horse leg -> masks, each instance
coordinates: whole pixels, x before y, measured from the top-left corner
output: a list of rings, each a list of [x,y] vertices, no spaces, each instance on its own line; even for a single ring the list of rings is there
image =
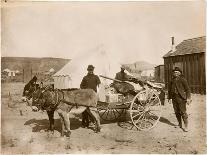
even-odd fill
[[[53,110],[51,111],[47,111],[47,112],[49,119],[49,125],[50,123],[49,130],[51,130],[53,133],[54,131],[54,111]]]
[[[89,119],[88,115],[89,115],[87,111],[85,110],[82,114],[82,126],[85,127],[89,127]]]
[[[63,116],[62,111],[58,111],[58,114],[60,118],[62,130],[61,128],[61,136],[64,136],[65,129],[65,125]]]
[[[67,112],[69,113],[65,112],[65,113],[64,117],[65,121],[66,132],[67,130],[66,135],[68,137],[70,137],[71,133],[70,128],[70,121],[69,112]]]
[[[66,133],[65,131],[66,137],[70,137],[71,133],[70,129],[70,125],[69,112],[67,113],[68,112],[64,112],[63,116],[65,125]]]
[[[100,125],[100,117],[98,113],[97,108],[87,108],[87,111],[90,116],[94,119],[96,123],[95,132],[100,132],[100,128],[101,130]]]

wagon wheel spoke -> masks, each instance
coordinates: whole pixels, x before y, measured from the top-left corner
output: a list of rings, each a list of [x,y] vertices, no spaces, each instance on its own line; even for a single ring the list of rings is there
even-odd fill
[[[150,98],[147,103],[150,103],[154,101],[157,97],[155,95],[154,97],[150,97]]]
[[[107,109],[106,111],[103,112],[103,114],[100,116],[103,117],[105,113],[107,112],[107,114],[109,113],[109,110]],[[107,115],[106,115],[107,116]]]
[[[121,113],[116,109],[115,109],[118,114],[121,115]]]
[[[157,99],[157,96],[154,94],[153,93],[147,101],[148,106],[149,104],[152,105],[151,103],[154,103],[155,99]]]
[[[149,119],[148,119],[151,123],[155,124],[159,121],[160,115],[161,114],[155,114],[149,111],[148,113],[149,115]]]
[[[141,119],[145,113],[143,112],[140,116],[135,122],[136,125]]]
[[[108,110],[106,116],[107,119],[109,112],[110,114],[110,110]]]
[[[115,110],[113,109],[112,111],[115,117],[116,119],[117,117],[115,113]]]
[[[131,117],[134,118],[138,116],[143,114],[144,112],[140,113],[139,113]]]
[[[99,111],[99,112],[101,119],[105,120],[106,121],[112,121],[119,118],[123,113],[124,109],[114,109],[106,108],[108,109],[104,109],[102,110],[98,109]]]
[[[103,112],[100,116],[102,117],[107,111],[107,110]]]

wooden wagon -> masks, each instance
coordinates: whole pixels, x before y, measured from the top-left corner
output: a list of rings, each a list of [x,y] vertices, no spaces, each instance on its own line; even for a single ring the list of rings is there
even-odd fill
[[[119,102],[98,102],[98,108],[99,114],[101,118],[102,119],[106,121],[111,121],[116,120],[122,116],[127,111],[129,111],[130,116],[130,120],[133,125],[140,130],[149,130],[156,126],[157,122],[158,123],[161,116],[161,102],[159,96],[160,91],[160,87],[152,84],[153,83],[147,82],[145,86],[140,90],[135,90],[135,95],[131,95],[121,96],[123,97],[117,101]],[[101,77],[120,82],[122,81],[120,81],[102,76],[99,77]]]

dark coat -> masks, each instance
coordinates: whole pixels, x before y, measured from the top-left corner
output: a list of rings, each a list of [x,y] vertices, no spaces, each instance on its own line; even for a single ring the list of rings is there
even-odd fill
[[[169,99],[172,99],[172,96],[174,92],[173,87],[173,83],[174,85],[175,86],[177,90],[179,95],[185,100],[189,99],[191,98],[190,89],[186,79],[182,76],[181,76],[176,79],[178,80],[172,79],[172,80],[169,84],[168,91]]]
[[[129,80],[129,76],[124,72],[119,71],[121,72],[116,73],[115,79],[122,81],[128,81]]]
[[[97,87],[101,82],[98,76],[93,74],[88,74],[85,76],[84,77],[81,82],[80,87],[82,89],[93,89],[96,93],[97,91]]]

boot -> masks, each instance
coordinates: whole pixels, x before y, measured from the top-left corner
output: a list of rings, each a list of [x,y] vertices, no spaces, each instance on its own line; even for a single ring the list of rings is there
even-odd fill
[[[182,123],[181,116],[178,112],[176,115],[177,120],[179,124],[178,125],[181,129],[182,127]]]
[[[184,132],[188,132],[189,131],[188,128],[188,118],[183,118],[184,124],[183,132],[184,130]]]

